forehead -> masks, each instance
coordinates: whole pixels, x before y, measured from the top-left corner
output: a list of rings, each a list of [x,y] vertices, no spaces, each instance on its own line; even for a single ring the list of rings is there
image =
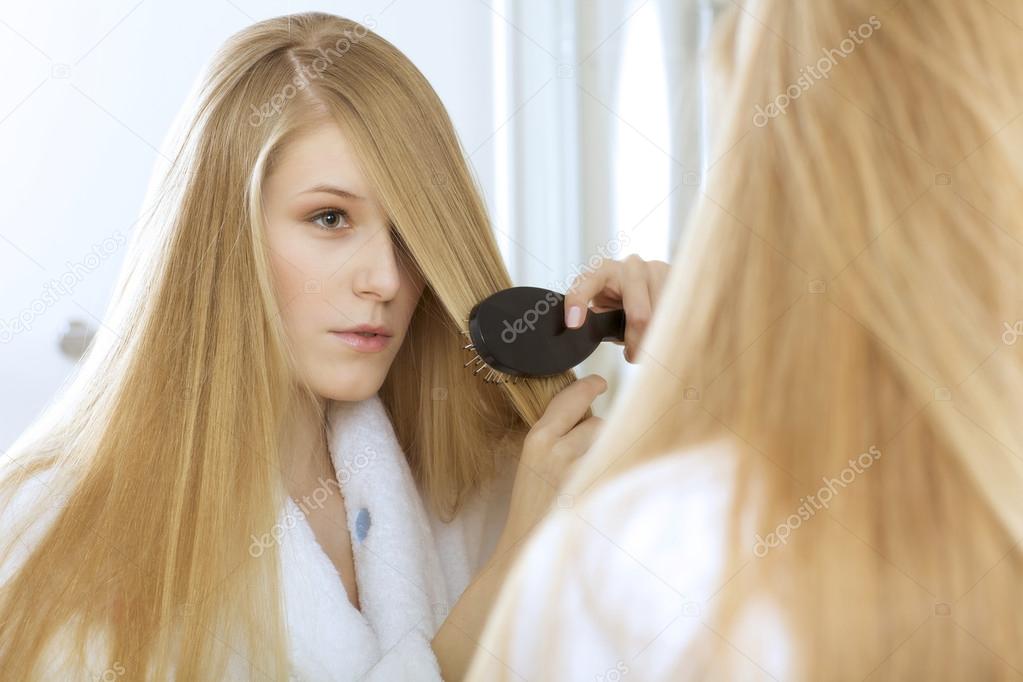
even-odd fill
[[[361,164],[348,138],[338,126],[327,122],[310,130],[302,132],[287,142],[281,150],[268,181],[271,191],[279,189],[293,193],[317,185],[331,185],[341,187],[359,196],[368,197],[372,194],[362,171]]]

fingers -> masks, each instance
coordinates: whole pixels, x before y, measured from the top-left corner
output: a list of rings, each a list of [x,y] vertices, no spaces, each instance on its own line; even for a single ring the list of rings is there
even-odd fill
[[[653,310],[657,310],[659,300],[664,288],[670,272],[670,266],[667,262],[661,261],[650,261],[648,265],[650,272],[649,288]]]
[[[619,261],[605,260],[598,269],[578,276],[566,293],[564,302],[565,312],[565,324],[570,328],[578,328],[585,320],[587,309],[590,301],[607,289],[617,300],[621,300],[621,288],[618,278],[622,265]]]
[[[607,390],[608,385],[605,379],[596,373],[574,382],[558,393],[549,403],[542,417],[534,425],[531,431],[535,435],[552,438],[560,438],[574,428],[582,419],[596,397]]]
[[[578,424],[562,438],[562,442],[566,443],[570,452],[572,453],[572,459],[576,459],[588,451],[592,446],[602,429],[604,421],[601,417],[593,416]]]
[[[565,325],[570,328],[578,328],[585,321],[591,302],[595,308],[612,309],[619,306],[625,310],[626,326],[624,343],[626,360],[633,364],[636,360],[641,342],[654,312],[670,271],[670,265],[663,261],[645,261],[636,254],[631,254],[621,261],[609,260],[603,262],[600,267],[577,277],[565,295]]]
[[[652,314],[652,302],[648,284],[648,270],[645,262],[637,256],[629,255],[623,263],[622,285],[623,305],[626,316],[625,345],[625,358],[630,364],[634,362],[642,337],[645,332]]]

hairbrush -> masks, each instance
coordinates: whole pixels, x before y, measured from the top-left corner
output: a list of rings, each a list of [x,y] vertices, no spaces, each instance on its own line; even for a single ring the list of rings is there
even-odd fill
[[[473,375],[489,370],[484,379],[486,383],[516,382],[521,377],[540,377],[560,374],[574,367],[591,355],[602,341],[624,341],[626,318],[623,309],[601,312],[587,311],[585,320],[579,328],[568,328],[564,321],[564,295],[544,288],[522,286],[502,290],[487,297],[473,307],[466,323],[468,330],[461,332],[472,341],[463,348],[475,352],[475,357],[465,363],[465,367],[473,366]]]

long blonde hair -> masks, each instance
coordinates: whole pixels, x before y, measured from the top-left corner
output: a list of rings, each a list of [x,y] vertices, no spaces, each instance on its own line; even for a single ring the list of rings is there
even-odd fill
[[[638,376],[612,407],[602,434],[563,490],[580,506],[607,482],[653,459],[723,439],[736,451],[734,509],[722,524],[727,553],[717,594],[703,606],[699,639],[677,653],[671,679],[730,679],[767,663],[744,656],[765,633],[741,632],[742,610],[764,595],[777,606],[793,636],[792,676],[799,679],[864,679],[875,671],[886,679],[999,679],[1018,676],[1023,629],[1018,607],[1023,573],[1016,541],[1023,535],[1023,363],[1017,338],[1023,335],[1023,245],[1021,127],[1023,76],[1019,29],[989,2],[755,1],[730,8],[715,33],[714,145],[702,200],[694,212],[642,350]],[[504,597],[489,626],[475,672],[514,649],[515,598]],[[841,475],[843,487],[828,509],[808,520],[798,515],[808,496]],[[575,580],[580,574],[568,549],[559,556],[554,580]],[[795,530],[757,543],[796,515]],[[635,649],[672,646],[667,632],[655,642],[637,642]]]
[[[221,679],[231,646],[249,660],[252,671],[283,681],[288,675],[276,553],[253,559],[248,544],[276,523],[284,495],[278,458],[281,427],[297,405],[321,406],[308,387],[298,380],[278,311],[263,231],[261,188],[283,146],[299,132],[328,121],[341,126],[354,145],[367,175],[397,234],[396,248],[406,249],[427,283],[404,344],[380,392],[410,464],[435,513],[450,519],[465,498],[493,475],[504,446],[512,452],[553,395],[573,379],[573,373],[515,384],[487,385],[464,368],[463,322],[474,302],[512,284],[490,229],[482,197],[445,109],[425,78],[398,49],[360,23],[314,11],[260,22],[229,38],[206,72],[194,112],[155,202],[141,221],[102,331],[67,386],[7,453],[13,463],[4,483],[8,496],[35,474],[51,472],[46,494],[27,521],[58,505],[55,521],[0,592],[0,668],[7,679],[38,679],[57,631],[70,626],[76,646],[56,654],[76,660],[96,632],[108,632],[101,654],[112,670],[136,679]]]

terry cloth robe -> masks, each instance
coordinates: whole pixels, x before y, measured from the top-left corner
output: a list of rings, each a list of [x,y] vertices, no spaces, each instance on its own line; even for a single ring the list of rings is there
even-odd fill
[[[293,527],[282,535],[281,547],[288,628],[292,643],[294,675],[301,680],[441,680],[439,668],[430,643],[452,606],[494,548],[506,517],[514,467],[508,467],[492,486],[484,486],[451,523],[444,523],[428,512],[378,395],[359,402],[335,402],[330,404],[328,441],[331,456],[343,494],[352,544],[361,612],[351,604],[336,569],[315,539],[299,504],[289,497],[282,521]]]
[[[261,538],[253,538],[250,553],[276,551],[280,553],[284,609],[288,633],[291,680],[298,682],[441,680],[439,667],[430,642],[456,601],[494,549],[506,518],[515,468],[513,458],[504,458],[498,477],[469,498],[454,520],[446,524],[429,511],[398,443],[391,422],[378,395],[356,402],[331,402],[328,406],[328,447],[346,507],[361,611],[352,606],[336,569],[316,539],[303,510],[312,509],[320,492],[298,501],[287,496],[274,530]],[[42,494],[57,501],[27,530],[14,554],[0,562],[0,584],[6,581],[54,518],[61,504],[49,485],[55,473],[48,471],[36,475],[18,490],[8,510],[0,510],[0,532],[6,532],[18,518],[17,509]],[[72,671],[61,667],[59,645],[51,645],[49,679],[94,679],[105,672],[99,662],[89,671]],[[230,659],[228,680],[249,680],[252,676],[247,660],[237,653]],[[321,494],[337,494],[337,487],[328,480]]]
[[[571,680],[670,682],[697,680],[759,681],[801,679],[792,662],[796,646],[781,602],[765,591],[743,596],[743,606],[725,640],[717,629],[716,599],[727,589],[743,589],[741,572],[759,557],[742,558],[742,569],[728,563],[734,530],[731,526],[741,452],[726,438],[677,450],[649,460],[603,482],[568,509],[554,509],[524,545],[479,640],[481,652],[472,663],[465,682],[539,682]],[[742,517],[739,528],[752,550],[756,527],[751,518]],[[714,651],[712,660],[703,654]]]

